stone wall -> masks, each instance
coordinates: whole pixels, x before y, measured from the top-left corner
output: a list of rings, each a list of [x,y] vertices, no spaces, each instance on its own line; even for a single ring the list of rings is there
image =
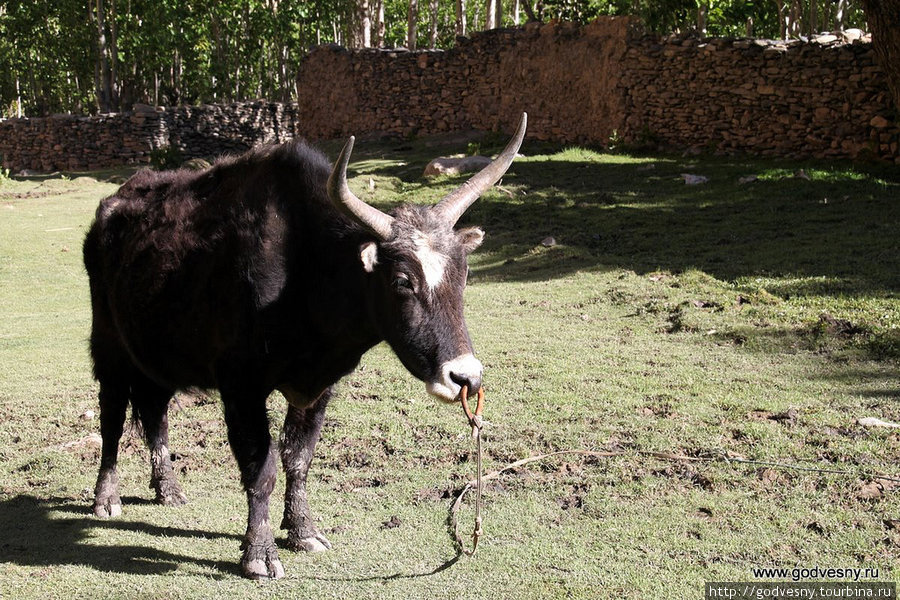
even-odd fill
[[[26,169],[45,172],[58,170],[79,171],[133,163],[148,162],[152,150],[167,146],[177,148],[184,158],[216,155],[228,152],[239,152],[268,141],[285,141],[296,134],[296,106],[264,102],[249,102],[226,105],[211,105],[166,108],[137,105],[133,111],[88,117],[79,117],[63,115],[37,119],[11,119],[0,121],[0,158],[4,167],[16,172]]]
[[[816,41],[784,43],[759,40],[674,40],[665,42],[645,37],[630,43],[623,66],[623,81],[626,109],[624,137],[631,140],[649,139],[668,145],[731,153],[740,152],[794,158],[856,158],[860,156],[898,160],[898,125],[890,121],[895,114],[882,70],[876,65],[870,42],[846,43],[834,36],[821,36]]]
[[[812,41],[787,43],[758,40],[660,38],[646,35],[636,19],[610,16],[583,27],[562,23],[535,24],[474,34],[447,51],[353,50],[328,45],[315,48],[303,59],[298,73],[298,104],[255,102],[228,105],[167,108],[139,107],[131,112],[93,117],[0,120],[0,161],[10,170],[82,170],[148,160],[151,151],[162,146],[177,146],[186,158],[239,151],[265,141],[280,141],[299,134],[314,140],[372,133],[407,136],[473,129],[512,132],[522,110],[529,113],[529,139],[604,145],[613,139],[654,148],[810,158],[876,158],[900,163],[900,126],[870,43],[824,35]]]
[[[522,110],[529,111],[529,138],[570,142],[606,142],[614,129],[622,129],[625,105],[620,88],[621,68],[630,29],[636,25],[633,19],[614,18],[599,20],[585,27],[564,24],[493,30],[458,39],[456,46],[449,51],[363,50],[350,51],[336,46],[315,47],[302,63],[298,78],[298,116],[304,134],[313,138],[330,138],[375,131],[405,136],[471,129],[512,131]]]
[[[489,31],[460,39],[449,51],[349,50],[332,46],[317,47],[303,60],[298,77],[299,99],[298,117],[304,134],[314,138],[329,138],[374,131],[407,136],[470,128],[511,132],[522,110],[529,112],[529,138],[605,145],[613,136],[630,143],[655,147],[805,158],[856,158],[862,156],[900,162],[900,130],[881,69],[875,63],[871,43],[825,35],[811,41],[786,43],[758,40],[661,38],[645,34],[637,21],[630,18],[604,18],[584,27],[558,23],[531,24],[515,29]]]

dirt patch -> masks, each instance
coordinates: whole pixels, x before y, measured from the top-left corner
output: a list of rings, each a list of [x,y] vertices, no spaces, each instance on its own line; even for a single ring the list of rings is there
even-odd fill
[[[381,478],[375,477],[371,478],[361,477],[355,477],[353,478],[336,484],[332,487],[337,491],[342,492],[350,492],[372,488],[378,488],[386,485],[387,481],[385,478]]]
[[[423,488],[416,492],[413,497],[413,502],[417,505],[429,502],[442,502],[454,497],[454,490],[448,487],[433,487],[431,488]]]
[[[822,313],[817,322],[810,327],[810,333],[817,334],[824,333],[835,337],[848,338],[869,333],[867,328],[844,319],[838,319],[827,313]]]
[[[319,463],[327,467],[340,471],[347,469],[358,469],[370,467],[380,467],[384,465],[388,458],[395,454],[396,450],[387,440],[370,438],[365,439],[355,438],[343,438],[328,446],[322,445],[321,453],[317,459]]]
[[[796,408],[790,408],[782,412],[776,413],[760,409],[753,410],[747,413],[747,417],[752,420],[763,421],[772,421],[777,422],[788,427],[793,427],[798,423],[799,413]]]
[[[568,493],[561,497],[559,497],[555,500],[562,510],[567,510],[582,509],[585,505],[585,498],[591,487],[585,483],[580,483],[574,485],[568,486]]]
[[[391,529],[399,527],[402,525],[402,520],[396,515],[392,515],[388,520],[382,523],[381,529]]]
[[[691,466],[682,464],[674,464],[661,469],[651,470],[651,474],[655,476],[679,480],[691,486],[709,491],[714,488],[714,481],[706,475],[695,470]]]

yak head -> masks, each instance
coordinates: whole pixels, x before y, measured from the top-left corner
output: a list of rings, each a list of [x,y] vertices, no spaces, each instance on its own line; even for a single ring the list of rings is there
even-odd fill
[[[463,293],[468,273],[467,256],[481,244],[484,234],[480,228],[454,229],[456,222],[474,201],[502,177],[511,164],[524,138],[527,116],[523,114],[516,133],[498,157],[489,165],[433,206],[405,205],[387,214],[365,203],[351,192],[347,183],[346,171],[355,138],[350,138],[336,162],[328,183],[328,195],[341,211],[371,234],[372,238],[360,247],[359,259],[369,281],[370,294],[366,301],[383,336],[408,370],[424,382],[429,393],[446,402],[455,401],[464,385],[472,396],[481,388],[483,366],[475,356],[463,313]]]

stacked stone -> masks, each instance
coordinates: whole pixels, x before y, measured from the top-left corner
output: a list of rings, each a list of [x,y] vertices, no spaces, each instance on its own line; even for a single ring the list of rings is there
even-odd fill
[[[149,162],[151,153],[156,149],[169,146],[178,149],[184,158],[215,156],[225,153],[240,152],[260,143],[285,141],[295,135],[297,127],[297,105],[257,101],[224,105],[163,108],[137,104],[132,111],[87,117],[61,115],[42,119],[9,119],[0,121],[0,164],[15,173],[25,170],[41,172],[93,170],[120,165]]]
[[[861,35],[826,35],[790,42],[738,39],[663,38],[645,35],[633,18],[604,18],[584,27],[563,23],[531,24],[516,29],[494,30],[459,39],[450,51],[351,50],[330,46],[316,48],[303,60],[298,77],[300,121],[303,134],[313,138],[330,138],[369,132],[402,136],[468,129],[511,130],[522,110],[529,111],[529,138],[604,145],[614,139],[641,146],[801,158],[870,158],[900,162],[900,130],[881,69],[876,64],[870,41]]]
[[[458,38],[452,50],[349,50],[331,45],[314,48],[301,64],[298,77],[300,120],[304,134],[314,139],[339,137],[366,131],[403,137],[471,129],[494,130],[514,128],[523,109],[531,114],[529,135],[540,140],[596,142],[598,135],[604,143],[621,122],[620,93],[616,91],[617,74],[616,63],[624,53],[626,40],[636,21],[628,18],[609,18],[581,27],[568,23],[530,24],[518,29],[498,29]]]
[[[334,46],[315,47],[300,64],[297,105],[263,102],[160,108],[137,105],[132,112],[88,117],[0,120],[0,164],[13,170],[80,170],[147,161],[152,150],[172,145],[186,158],[238,152],[263,142],[283,141],[297,135],[321,139],[370,134],[404,137],[474,129],[511,132],[523,110],[529,113],[529,139],[604,145],[613,140],[655,148],[806,158],[872,158],[900,163],[900,130],[882,70],[877,66],[870,41],[858,37],[818,36],[809,40],[788,42],[740,39],[663,38],[646,35],[633,17],[607,17],[583,27],[565,23],[530,24],[516,29],[499,29],[459,38],[451,51],[349,50]]]
[[[863,157],[898,160],[899,127],[888,119],[893,111],[882,71],[875,63],[870,43],[856,40],[849,44],[832,35],[804,41],[668,39],[643,38],[629,44],[623,76],[627,109],[625,134],[629,141],[653,140],[666,146],[700,149],[730,154],[739,152],[793,158],[854,158]]]

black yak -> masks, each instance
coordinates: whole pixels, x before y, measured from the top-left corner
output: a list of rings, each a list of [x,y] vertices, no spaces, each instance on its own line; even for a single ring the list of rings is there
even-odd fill
[[[240,567],[252,578],[277,578],[283,575],[269,519],[269,499],[276,479],[275,448],[269,433],[266,399],[276,389],[289,401],[279,450],[287,479],[284,520],[290,548],[317,551],[331,546],[316,528],[309,510],[305,482],[334,383],[354,369],[365,351],[385,339],[408,370],[425,383],[430,394],[452,403],[464,385],[474,394],[481,386],[482,365],[475,357],[463,315],[463,293],[467,276],[467,255],[480,245],[484,234],[479,228],[453,229],[463,212],[507,171],[523,139],[527,120],[524,114],[515,135],[495,161],[432,207],[405,205],[387,214],[361,201],[348,189],[346,171],[353,142],[351,137],[332,169],[323,155],[300,141],[255,149],[239,157],[225,158],[204,171],[139,172],[100,204],[84,244],[84,260],[89,275],[93,316],[90,344],[99,391],[102,454],[93,509],[98,517],[114,517],[122,512],[115,464],[129,400],[151,451],[151,483],[161,504],[182,504],[186,498],[173,472],[168,445],[167,407],[175,390],[191,387],[219,389],[230,441],[247,495],[249,514]]]

